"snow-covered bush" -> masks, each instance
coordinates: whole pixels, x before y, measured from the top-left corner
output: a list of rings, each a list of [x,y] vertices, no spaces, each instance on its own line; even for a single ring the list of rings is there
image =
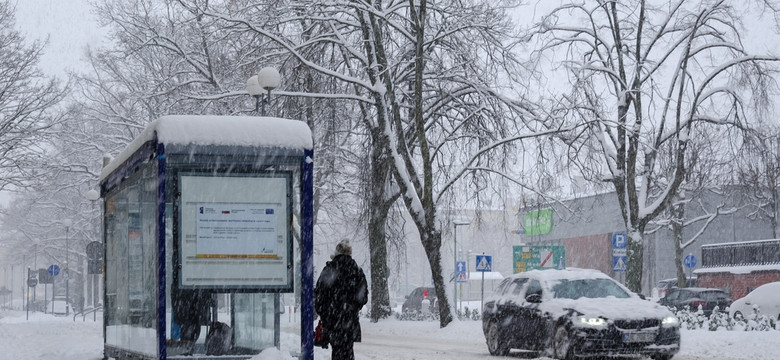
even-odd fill
[[[682,327],[690,330],[706,328],[711,331],[716,331],[720,329],[725,329],[729,331],[737,329],[747,331],[768,331],[774,329],[780,330],[775,319],[764,314],[761,314],[759,309],[754,307],[753,312],[746,317],[740,314],[733,318],[729,316],[728,309],[721,311],[716,307],[708,320],[700,309],[694,312],[687,308],[673,311],[680,321]]]
[[[746,331],[767,331],[775,328],[775,321],[771,318],[764,314],[760,314],[760,310],[757,306],[753,306],[753,313],[746,317],[745,321],[746,321],[744,329]]]
[[[700,305],[696,312],[689,311],[691,310],[687,306],[681,310],[676,311],[676,315],[680,321],[685,327],[687,329],[700,329],[705,327],[705,322],[707,322],[707,318],[704,314]]]
[[[720,328],[724,328],[727,330],[733,330],[734,324],[734,320],[729,316],[728,312],[723,312],[716,306],[713,310],[708,322],[708,329],[711,331],[715,331]]]

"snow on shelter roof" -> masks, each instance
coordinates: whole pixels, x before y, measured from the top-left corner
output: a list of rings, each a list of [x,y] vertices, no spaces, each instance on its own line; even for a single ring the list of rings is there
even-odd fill
[[[157,138],[158,142],[163,144],[192,145],[251,146],[307,150],[313,148],[312,134],[308,126],[302,121],[271,117],[199,115],[170,115],[163,116],[149,124],[133,141],[102,170],[100,177],[101,182],[132,156],[144,144]]]

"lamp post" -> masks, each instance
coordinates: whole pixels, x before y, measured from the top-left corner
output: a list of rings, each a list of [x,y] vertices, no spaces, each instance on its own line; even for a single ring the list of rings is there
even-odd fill
[[[62,221],[62,225],[65,227],[66,235],[66,257],[64,275],[65,279],[66,293],[66,301],[68,305],[70,303],[69,290],[69,276],[70,278],[69,269],[69,229],[72,225],[72,219],[66,219]],[[66,315],[69,315],[69,306],[66,306]]]
[[[252,96],[256,98],[256,106],[255,111],[257,112],[259,107],[261,107],[260,112],[261,117],[266,115],[265,106],[269,100],[271,91],[280,85],[280,74],[275,68],[269,67],[265,67],[260,70],[257,75],[252,76],[247,80],[246,87],[247,92]],[[265,94],[267,96],[261,101],[260,97]]]
[[[457,277],[457,256],[458,252],[457,247],[457,232],[458,226],[466,226],[470,224],[470,221],[458,220],[453,220],[454,230],[454,250],[453,248],[454,260],[453,264],[455,271],[455,277]],[[457,304],[457,278],[455,278],[453,282],[454,295],[453,300],[456,310],[456,314],[459,314],[459,310]]]
[[[88,271],[90,285],[88,288],[88,295],[92,295],[90,297],[91,304],[94,309],[97,305],[98,301],[98,275]],[[90,189],[84,196],[92,203],[93,211],[95,203],[100,197],[100,193],[94,189]],[[93,310],[93,319],[96,317],[95,313]],[[89,244],[87,247],[89,248]],[[99,235],[102,236],[102,234]]]

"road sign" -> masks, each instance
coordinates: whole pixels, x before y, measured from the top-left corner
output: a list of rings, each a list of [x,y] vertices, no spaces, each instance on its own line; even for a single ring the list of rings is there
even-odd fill
[[[88,274],[92,275],[95,274],[102,274],[103,261],[101,260],[88,260]]]
[[[513,246],[514,273],[518,273],[536,269],[544,269],[565,268],[565,246]]]
[[[696,257],[692,254],[688,254],[684,259],[684,263],[685,267],[690,268],[692,268],[696,266],[697,262]]]
[[[618,272],[624,272],[626,271],[626,267],[627,257],[625,256],[613,256],[613,271]]]
[[[618,272],[626,272],[627,256],[627,235],[624,233],[613,233],[612,237],[613,267],[613,271]]]
[[[59,274],[60,270],[59,266],[57,265],[50,265],[48,269],[48,273],[52,276],[56,276]]]
[[[27,278],[27,283],[28,287],[34,287],[38,284],[38,280],[35,278],[29,278],[28,280]]]
[[[613,233],[612,240],[613,245],[613,249],[625,249],[627,246],[627,235],[624,233]]]
[[[102,259],[103,257],[103,249],[102,244],[98,241],[93,241],[86,245],[86,253],[89,261],[90,260],[95,260]]]
[[[53,276],[46,270],[48,269],[38,269],[38,279],[40,284],[49,284],[53,283]]]
[[[476,271],[481,272],[491,272],[492,270],[492,256],[486,255],[477,255],[476,258]]]
[[[466,262],[464,261],[457,261],[456,266],[456,282],[467,282],[466,266]]]

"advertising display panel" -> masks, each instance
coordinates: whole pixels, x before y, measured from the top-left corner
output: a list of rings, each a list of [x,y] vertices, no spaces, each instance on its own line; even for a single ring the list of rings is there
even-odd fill
[[[525,235],[542,235],[550,233],[552,231],[553,223],[553,210],[549,208],[547,209],[543,209],[527,212],[524,217],[524,223],[523,223]]]
[[[181,191],[180,215],[180,235],[179,252],[181,268],[179,280],[181,288],[235,288],[288,291],[292,288],[292,248],[289,231],[290,206],[288,193],[291,189],[291,174],[277,173],[235,176],[211,176],[214,174],[183,173],[178,177]]]

